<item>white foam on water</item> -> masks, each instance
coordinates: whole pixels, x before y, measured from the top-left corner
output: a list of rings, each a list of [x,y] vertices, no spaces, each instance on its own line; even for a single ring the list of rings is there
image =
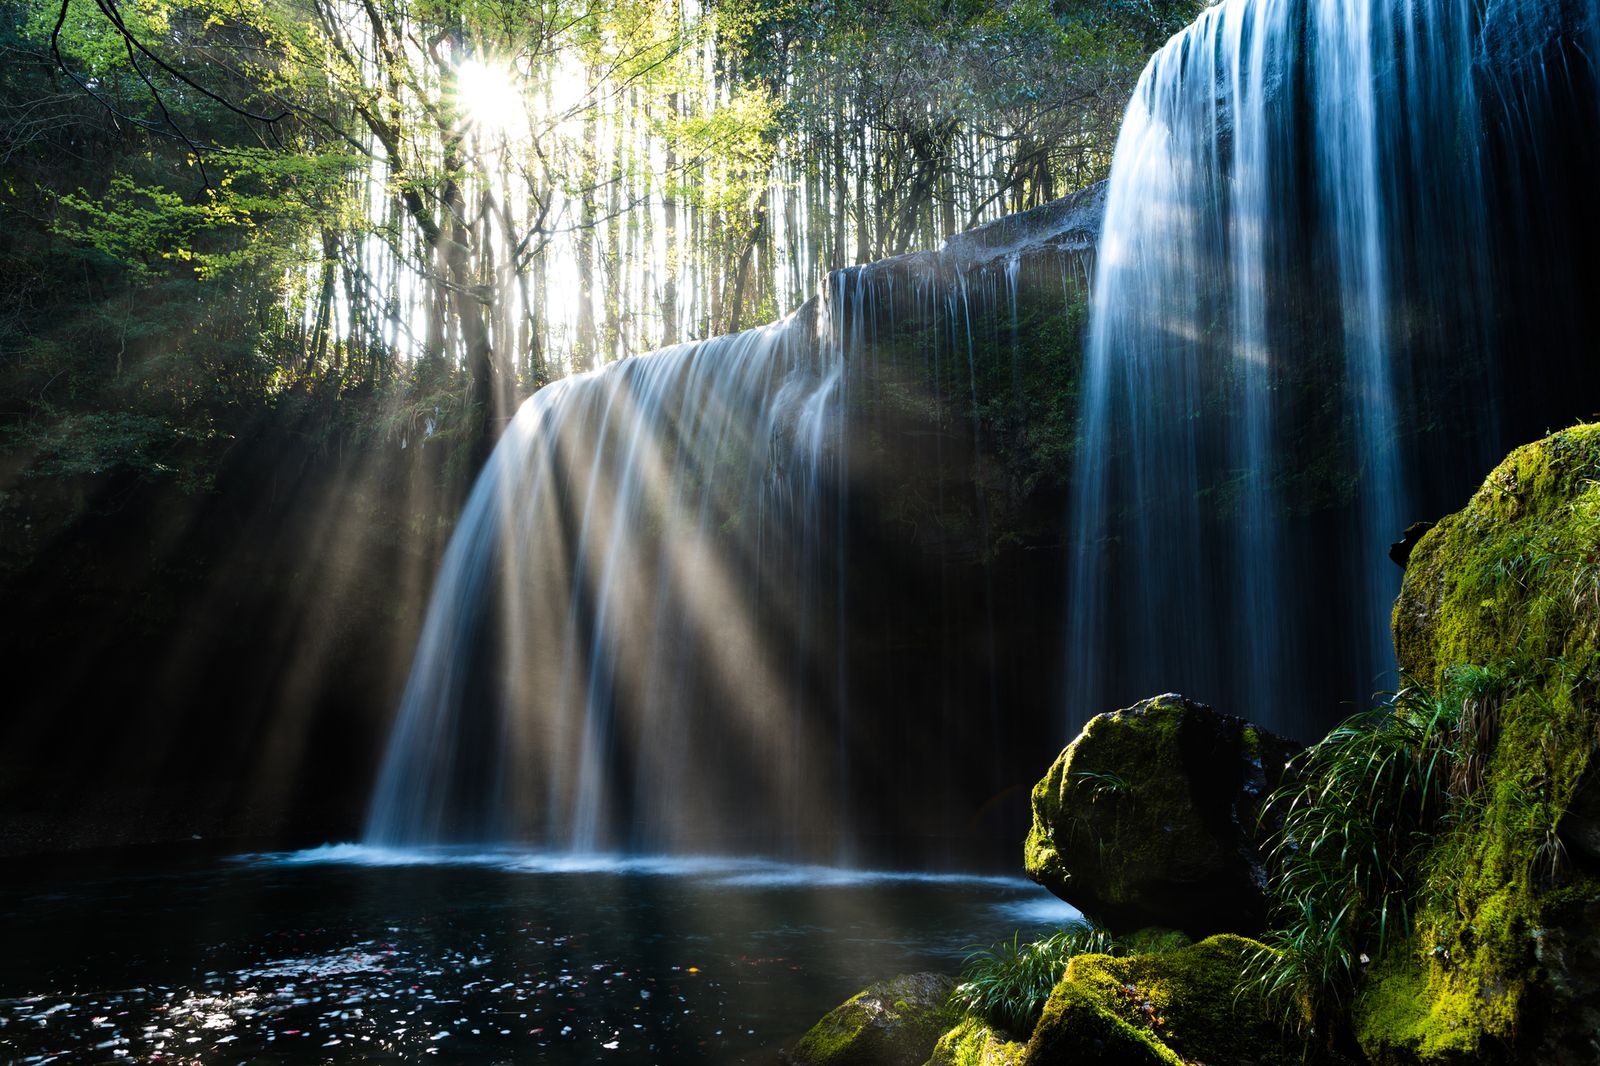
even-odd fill
[[[1036,896],[1026,899],[992,904],[992,910],[996,913],[1024,925],[1045,926],[1064,926],[1085,921],[1082,912],[1068,903],[1041,891]]]
[[[548,851],[468,846],[397,847],[352,843],[336,843],[295,851],[242,855],[237,861],[276,866],[347,865],[369,867],[453,866],[481,868],[540,875],[597,874],[679,877],[747,888],[838,887],[892,883],[981,886],[1039,896],[1017,904],[1052,917],[1062,908],[1067,920],[1079,913],[1022,878],[981,874],[859,869],[818,865],[786,863],[768,859],[710,855],[634,855],[617,853]]]

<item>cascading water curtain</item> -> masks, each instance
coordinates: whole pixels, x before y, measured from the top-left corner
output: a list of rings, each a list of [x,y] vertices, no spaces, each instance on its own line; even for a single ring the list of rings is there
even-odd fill
[[[845,338],[824,312],[728,337],[663,350],[548,386],[523,405],[474,489],[442,568],[370,813],[368,842],[390,845],[517,841],[565,849],[689,850],[695,834],[757,834],[756,850],[815,828],[843,826],[836,783],[846,776],[830,738],[846,731],[790,706],[816,696],[800,682],[822,674],[830,683],[818,703],[833,704],[844,617],[832,610],[842,585],[842,460],[839,427]]]
[[[1483,354],[1490,285],[1473,48],[1478,15],[1465,0],[1225,0],[1168,43],[1145,70],[1127,114],[1113,168],[1083,375],[1082,445],[1075,466],[1066,725],[1172,688],[1294,735],[1316,731],[1308,706],[1362,700],[1395,684],[1386,620],[1400,577],[1386,550],[1416,514],[1415,486],[1429,446],[1414,439],[1432,395],[1449,382],[1480,406],[1479,450],[1447,461],[1478,470],[1494,441],[1493,372]]]

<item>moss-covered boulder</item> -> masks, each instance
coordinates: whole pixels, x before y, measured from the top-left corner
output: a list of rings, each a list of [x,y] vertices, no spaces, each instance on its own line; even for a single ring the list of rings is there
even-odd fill
[[[873,985],[829,1012],[798,1041],[783,1060],[796,1066],[921,1066],[929,1060],[939,1039],[961,1021],[961,1012],[948,1004],[954,982],[948,977],[930,973],[902,975]]]
[[[1600,614],[1600,539],[1600,423],[1577,426],[1516,450],[1492,472],[1462,511],[1442,519],[1423,537],[1412,552],[1393,615],[1394,642],[1402,673],[1429,686],[1443,683],[1447,671],[1462,664],[1490,665],[1514,658],[1592,657],[1595,651],[1596,619]]]
[[[1123,957],[1087,955],[1074,958],[1052,994],[1022,1058],[1026,1066],[1182,1066],[1187,1063],[1235,1066],[1298,1063],[1303,1060],[1301,1044],[1286,1037],[1255,986],[1241,981],[1245,969],[1262,945],[1235,935],[1219,935],[1167,954]]]
[[[1413,682],[1441,692],[1471,679],[1452,747],[1451,816],[1418,864],[1424,881],[1415,887],[1411,935],[1377,959],[1354,1006],[1354,1029],[1364,1051],[1375,1063],[1600,1062],[1600,941],[1600,869],[1594,856],[1600,710],[1596,625],[1600,615],[1600,425],[1585,424],[1517,449],[1493,472],[1463,510],[1444,519],[1416,544],[1395,609],[1394,630],[1400,666]]]
[[[1154,925],[1177,927],[1194,938],[1221,931],[1255,932],[1265,917],[1263,850],[1265,835],[1258,822],[1262,801],[1280,782],[1285,764],[1300,746],[1247,722],[1171,693],[1092,719],[1032,791],[1033,823],[1026,842],[1025,862],[1029,877],[1118,932]]]
[[[1026,1045],[1011,1038],[1009,1034],[992,1026],[982,1019],[969,1015],[939,1039],[926,1066],[1020,1066]]]

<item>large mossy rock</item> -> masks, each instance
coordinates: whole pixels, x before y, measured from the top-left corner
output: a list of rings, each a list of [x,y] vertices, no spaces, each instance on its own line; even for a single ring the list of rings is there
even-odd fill
[[[1517,657],[1593,659],[1599,603],[1600,547],[1600,424],[1587,424],[1563,431],[1512,452],[1489,476],[1462,511],[1440,520],[1413,548],[1393,614],[1395,645],[1402,673],[1409,679],[1435,687],[1445,681],[1447,671],[1462,664],[1490,665]]]
[[[1011,1038],[1009,1034],[990,1025],[981,1018],[969,1015],[939,1039],[926,1066],[1018,1066],[1022,1061],[1026,1045]]]
[[[1256,986],[1241,980],[1246,967],[1262,945],[1235,935],[1219,935],[1167,954],[1123,957],[1090,954],[1072,959],[1048,1002],[1023,1055],[1024,1066],[1183,1066],[1187,1063],[1204,1063],[1210,1066],[1275,1066],[1303,1061],[1301,1044],[1287,1038],[1266,1007]]]
[[[1025,863],[1029,877],[1119,933],[1149,925],[1177,927],[1195,938],[1217,932],[1256,932],[1265,918],[1263,853],[1266,833],[1259,825],[1260,805],[1280,782],[1286,761],[1300,748],[1296,743],[1171,693],[1092,719],[1032,791],[1033,821],[1026,843]]]
[[[828,1013],[800,1039],[784,1060],[797,1066],[921,1066],[928,1061],[941,1037],[963,1020],[960,1011],[948,1003],[954,983],[949,977],[930,973],[901,975],[869,987]]]
[[[1594,759],[1600,724],[1597,643],[1600,588],[1600,425],[1583,425],[1518,449],[1496,468],[1462,511],[1443,520],[1415,546],[1393,616],[1399,664],[1409,681],[1440,693],[1472,681],[1457,734],[1451,818],[1420,862],[1426,883],[1416,885],[1411,935],[1376,961],[1354,1007],[1354,1029],[1364,1052],[1376,1063],[1600,1063],[1600,832],[1600,762]]]

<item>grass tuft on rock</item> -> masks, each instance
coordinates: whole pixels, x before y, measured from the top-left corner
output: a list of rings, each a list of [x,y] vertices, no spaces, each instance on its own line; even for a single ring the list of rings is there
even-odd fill
[[[1271,851],[1273,927],[1262,939],[1267,948],[1251,960],[1250,971],[1284,1020],[1300,1028],[1330,1027],[1349,1007],[1365,966],[1394,940],[1408,935],[1418,869],[1450,802],[1449,783],[1457,767],[1463,700],[1457,685],[1437,694],[1413,687],[1398,692],[1392,704],[1348,719],[1293,761],[1290,781],[1276,792],[1268,804],[1281,820]],[[1481,688],[1480,678],[1462,676],[1465,684]]]
[[[1580,947],[1600,910],[1600,762],[1600,650],[1600,425],[1581,425],[1516,450],[1493,472],[1463,510],[1442,520],[1415,546],[1394,615],[1396,650],[1408,686],[1386,707],[1345,723],[1296,761],[1296,776],[1272,801],[1284,820],[1273,850],[1273,930],[1251,963],[1251,975],[1278,1013],[1329,1040],[1346,1025],[1369,1060],[1378,1065],[1561,1060],[1600,1020],[1588,1004],[1600,995],[1600,973]]]
[[[1016,933],[1011,939],[968,954],[960,981],[953,993],[953,1001],[963,1009],[1011,1033],[1025,1035],[1032,1030],[1050,994],[1063,975],[1070,960],[1084,954],[1122,954],[1122,946],[1104,929],[1085,923],[1071,925],[1041,940],[1024,943]]]

